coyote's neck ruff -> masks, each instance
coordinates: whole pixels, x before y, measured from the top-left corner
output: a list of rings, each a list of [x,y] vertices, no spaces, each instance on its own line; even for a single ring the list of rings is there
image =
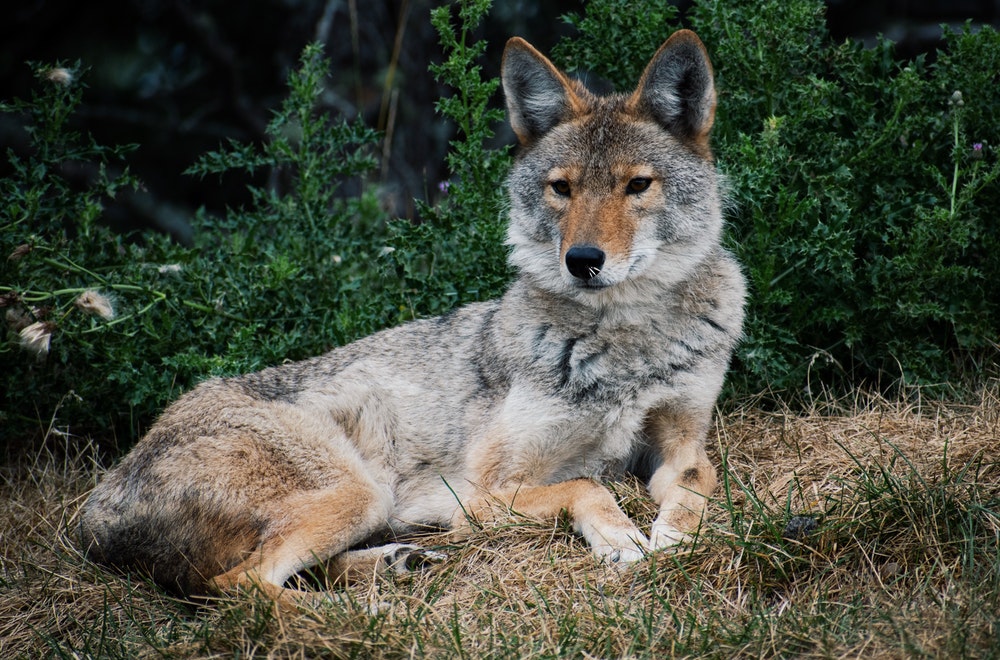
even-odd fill
[[[295,571],[336,558],[343,571],[360,562],[429,556],[413,546],[355,549],[375,535],[427,525],[466,527],[470,517],[489,517],[497,505],[535,516],[556,516],[564,509],[598,556],[617,563],[637,560],[649,551],[679,543],[698,526],[716,478],[704,448],[712,412],[743,318],[744,282],[735,261],[720,245],[722,222],[717,178],[708,142],[716,102],[712,71],[702,43],[692,32],[680,31],[659,48],[632,94],[598,97],[564,75],[522,39],[509,41],[501,68],[509,116],[521,148],[510,174],[510,259],[519,275],[503,298],[379,333],[319,357],[235,378],[206,381],[168,408],[140,443],[97,487],[81,511],[81,536],[88,555],[117,566],[144,568],[165,585],[189,594],[255,584],[280,601],[306,597],[282,585]],[[630,521],[597,479],[611,469],[642,467],[660,511],[647,536]]]

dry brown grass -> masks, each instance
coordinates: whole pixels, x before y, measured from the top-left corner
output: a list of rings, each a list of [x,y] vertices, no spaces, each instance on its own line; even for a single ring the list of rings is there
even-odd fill
[[[85,451],[50,451],[3,469],[0,492],[3,540],[0,558],[0,657],[505,657],[664,657],[671,654],[703,657],[997,657],[1000,653],[1000,404],[995,387],[976,405],[903,405],[870,398],[807,413],[766,413],[749,406],[719,419],[717,461],[726,465],[723,482],[698,544],[674,555],[660,554],[620,573],[596,563],[563,522],[547,525],[517,518],[480,530],[461,544],[444,535],[426,537],[421,543],[445,549],[450,559],[432,571],[403,577],[379,576],[356,583],[345,592],[355,603],[296,613],[277,612],[251,597],[199,606],[174,600],[136,576],[115,575],[82,561],[67,533],[81,498],[97,477]],[[654,514],[638,483],[611,484],[629,512],[648,525]],[[819,524],[801,540],[783,538],[791,516],[813,517]],[[373,616],[366,609],[371,603],[389,604]]]

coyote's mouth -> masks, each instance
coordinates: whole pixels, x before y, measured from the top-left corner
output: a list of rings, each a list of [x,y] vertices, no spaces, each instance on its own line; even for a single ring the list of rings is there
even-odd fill
[[[600,282],[590,280],[585,282],[579,281],[576,282],[577,288],[586,291],[597,291],[606,289],[612,286],[612,283]]]

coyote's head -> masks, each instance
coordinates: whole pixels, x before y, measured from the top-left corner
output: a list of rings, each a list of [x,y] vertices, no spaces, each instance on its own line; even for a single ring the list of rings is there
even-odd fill
[[[512,264],[542,288],[587,301],[609,301],[628,291],[629,299],[652,282],[656,289],[684,278],[718,242],[722,224],[717,179],[709,145],[716,100],[712,69],[704,47],[694,32],[683,30],[672,35],[657,51],[631,94],[599,97],[565,75],[523,39],[511,38],[503,57],[502,78],[512,128],[522,147],[510,174],[511,222],[508,234]]]

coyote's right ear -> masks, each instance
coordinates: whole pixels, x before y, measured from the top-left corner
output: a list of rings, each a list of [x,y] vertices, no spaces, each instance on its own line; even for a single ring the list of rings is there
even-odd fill
[[[561,72],[543,55],[521,38],[513,37],[507,42],[502,61],[502,80],[511,126],[522,145],[530,144],[570,116],[588,111],[591,94],[578,83],[570,79]]]

